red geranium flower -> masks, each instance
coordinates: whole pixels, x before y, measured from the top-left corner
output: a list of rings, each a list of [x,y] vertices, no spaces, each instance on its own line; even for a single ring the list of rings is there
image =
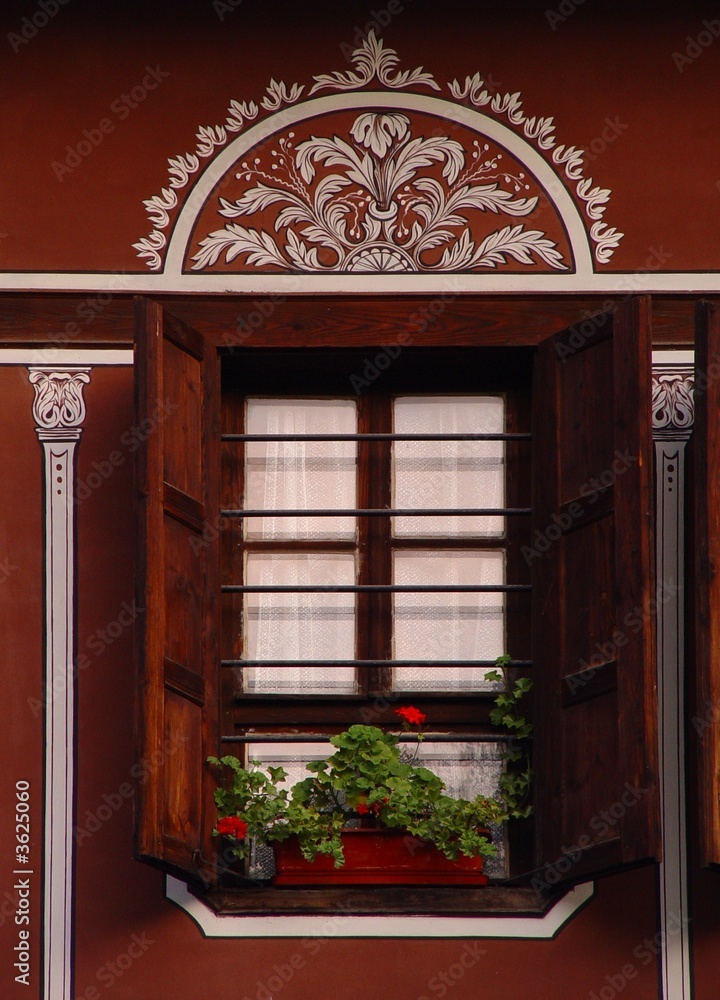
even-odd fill
[[[395,714],[401,717],[403,721],[409,725],[416,725],[420,726],[424,724],[427,718],[426,714],[422,712],[414,706],[403,706],[394,710]]]
[[[244,839],[247,833],[247,823],[236,816],[230,816],[219,820],[216,827],[217,831],[220,835],[233,837],[239,839]]]
[[[366,803],[360,802],[356,807],[356,811],[358,815],[365,815],[369,813],[370,809]]]

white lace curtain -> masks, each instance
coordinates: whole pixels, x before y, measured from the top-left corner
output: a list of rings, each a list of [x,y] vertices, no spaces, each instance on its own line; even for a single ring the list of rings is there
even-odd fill
[[[292,660],[293,666],[247,666],[245,689],[256,692],[341,693],[355,690],[354,668],[348,666],[318,667],[301,661],[354,659],[355,594],[248,594],[245,608],[245,657],[251,660]],[[356,442],[248,442],[245,469],[245,507],[269,511],[266,516],[246,519],[245,530],[248,540],[346,540],[356,538],[355,517],[297,515],[279,518],[272,510],[353,509],[357,496]],[[478,689],[486,686],[483,667],[423,667],[422,661],[492,659],[504,651],[504,603],[502,593],[447,593],[433,594],[394,594],[394,657],[399,660],[415,660],[418,665],[394,667],[394,688],[408,691]],[[393,445],[393,507],[414,509],[504,507],[504,443],[494,441],[399,441]],[[394,430],[400,434],[498,433],[504,431],[504,401],[501,396],[445,397],[400,397],[394,403]],[[403,548],[393,552],[394,583],[412,585],[503,584],[505,577],[504,550],[435,550]],[[358,427],[354,400],[286,399],[252,399],[248,401],[247,428],[249,434],[354,434]],[[245,578],[250,585],[312,586],[355,583],[355,555],[349,552],[249,552]],[[447,537],[501,537],[505,528],[503,516],[418,515],[393,517],[393,533],[400,539]]]
[[[504,443],[500,441],[397,441],[394,446],[394,506],[400,508],[502,508],[504,504]],[[438,594],[396,594],[394,602],[394,656],[400,660],[460,660],[493,659],[504,651],[504,603],[502,593],[447,592]],[[394,405],[394,430],[400,434],[495,434],[504,432],[504,400],[500,395],[464,397],[400,397]],[[397,584],[496,585],[505,582],[504,551],[423,550],[401,549],[394,552],[394,577]],[[394,533],[398,537],[447,537],[461,539],[480,536],[502,538],[505,519],[501,516],[427,516],[395,517]],[[487,688],[486,667],[431,667],[419,665],[395,667],[394,687],[399,690],[454,690]]]
[[[292,666],[247,666],[245,676],[246,690],[257,692],[348,693],[355,689],[354,667],[320,667],[301,663],[312,659],[354,659],[355,617],[355,594],[314,594],[290,593],[248,593],[245,604],[245,658],[298,661]],[[246,447],[245,484],[245,506],[252,509],[273,510],[347,509],[356,507],[356,442],[248,442]],[[247,433],[274,435],[355,434],[357,429],[356,406],[352,400],[292,399],[249,399],[247,413]],[[276,586],[323,586],[355,583],[355,556],[348,552],[273,553],[253,552],[247,556],[246,579],[249,585]],[[272,515],[246,519],[246,538],[256,540],[354,540],[356,529],[355,517],[297,515],[284,518]]]

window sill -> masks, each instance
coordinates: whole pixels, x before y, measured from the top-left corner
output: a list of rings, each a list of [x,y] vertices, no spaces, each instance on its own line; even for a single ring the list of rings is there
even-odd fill
[[[458,892],[451,890],[455,899],[450,906],[447,890],[413,890],[399,907],[397,899],[391,904],[386,890],[338,890],[332,903],[326,892],[321,904],[317,898],[317,890],[282,890],[284,896],[295,896],[295,906],[282,911],[268,908],[267,893],[279,890],[216,890],[194,894],[182,880],[166,876],[166,897],[191,917],[206,937],[225,938],[302,938],[309,941],[333,938],[391,937],[402,938],[517,938],[547,940],[554,937],[567,922],[592,899],[596,888],[591,881],[539,901],[533,890],[490,886],[482,890],[471,890],[472,899],[464,893],[464,906],[458,906]],[[440,908],[443,893],[446,897],[445,908]]]
[[[402,886],[316,888],[217,888],[206,891],[190,890],[218,916],[247,915],[262,915],[267,916],[341,914],[351,916],[381,915],[488,916],[508,915],[541,917],[555,905],[567,889],[541,898],[533,888],[522,887],[485,886],[480,888],[461,887]]]

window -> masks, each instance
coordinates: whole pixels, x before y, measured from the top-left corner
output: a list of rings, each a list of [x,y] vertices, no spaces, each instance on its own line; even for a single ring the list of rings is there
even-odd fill
[[[328,601],[313,595],[301,613],[287,600],[220,588],[258,586],[263,573],[308,573],[307,564],[347,563],[347,580],[394,580],[393,561],[411,581],[431,579],[435,587],[459,552],[475,587],[489,561],[495,586],[532,583],[532,592],[497,590],[487,619],[489,637],[506,632],[507,647],[515,658],[532,660],[536,699],[536,848],[520,869],[553,872],[547,886],[658,857],[653,616],[642,613],[653,597],[650,408],[637,404],[650,392],[650,344],[647,302],[635,300],[542,342],[534,351],[486,346],[506,339],[496,330],[478,334],[464,309],[453,329],[453,347],[412,347],[360,398],[338,377],[337,352],[353,349],[361,362],[392,324],[395,338],[408,331],[408,308],[386,302],[375,313],[384,325],[379,333],[354,318],[353,303],[333,301],[327,326],[308,334],[301,321],[263,328],[240,351],[224,352],[225,322],[215,304],[202,335],[152,302],[138,301],[138,419],[171,411],[148,439],[138,466],[139,513],[138,578],[145,614],[138,632],[138,743],[143,756],[172,745],[156,772],[138,790],[137,855],[192,879],[212,878],[213,779],[203,761],[226,741],[283,742],[344,727],[349,715],[404,686],[430,706],[434,725],[474,742],[488,737],[486,693],[464,690],[460,672],[454,689],[423,690],[432,666],[470,669],[494,655],[496,638],[431,661],[403,638],[404,623],[433,622],[418,594],[344,590]],[[418,397],[460,400],[472,408],[485,398],[503,399],[505,429],[532,432],[531,460],[522,439],[505,440],[505,509],[532,506],[532,522],[504,512],[503,539],[496,522],[446,514],[444,534],[427,528],[430,513],[370,515],[361,511],[405,505],[400,441],[343,440],[336,464],[351,476],[355,446],[359,513],[346,513],[353,486],[342,486],[331,517],[303,514],[306,539],[287,539],[279,517],[222,515],[246,495],[237,478],[279,481],[271,466],[293,474],[299,456],[248,449],[248,470],[227,435],[267,426],[268,413],[293,412],[298,399],[331,401],[339,427],[356,427],[359,434],[397,431]],[[481,912],[485,907],[541,910],[543,905],[528,889],[463,890],[462,900],[432,891],[422,898],[366,892],[353,896],[355,912]],[[223,911],[290,912],[328,907],[328,899],[272,892],[214,896]],[[321,626],[309,657],[301,660],[289,646],[273,647],[263,616],[275,623],[287,617]],[[273,669],[291,653],[294,678],[312,677],[304,695],[293,695],[291,712]],[[612,827],[592,822],[596,816],[620,800],[628,783],[644,792]],[[434,597],[431,615],[447,615],[462,637],[464,616],[446,597]],[[315,476],[326,476],[327,455],[310,451]],[[293,352],[284,372],[269,360],[279,348]],[[428,552],[440,552],[432,578],[424,575]],[[468,520],[467,534],[449,535],[446,524]],[[336,630],[347,632],[341,657],[336,657]],[[330,675],[327,667],[342,692],[322,690]],[[628,626],[636,608],[641,611],[641,629]],[[407,452],[408,465],[417,467],[420,456]]]
[[[362,720],[393,725],[393,708],[404,701],[418,705],[428,715],[428,736],[422,748],[454,792],[468,796],[496,791],[504,746],[487,719],[495,687],[484,679],[497,657],[511,647],[517,670],[529,668],[530,570],[519,549],[529,542],[529,357],[472,350],[430,351],[406,350],[374,385],[350,395],[353,375],[367,365],[366,354],[346,350],[304,353],[240,351],[223,360],[222,423],[241,431],[223,433],[223,532],[220,541],[223,613],[223,742],[226,750],[289,767],[297,778],[316,745],[306,741]],[[502,851],[491,872],[506,875],[501,831],[495,831]]]

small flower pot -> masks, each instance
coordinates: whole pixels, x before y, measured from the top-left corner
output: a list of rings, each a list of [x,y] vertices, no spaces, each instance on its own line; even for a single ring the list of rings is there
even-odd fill
[[[483,873],[483,858],[461,856],[451,861],[432,844],[396,830],[354,829],[342,833],[345,864],[337,869],[331,856],[321,855],[310,863],[303,857],[297,839],[293,837],[274,845],[276,870],[275,885],[395,884],[432,885],[486,885],[489,879]]]

